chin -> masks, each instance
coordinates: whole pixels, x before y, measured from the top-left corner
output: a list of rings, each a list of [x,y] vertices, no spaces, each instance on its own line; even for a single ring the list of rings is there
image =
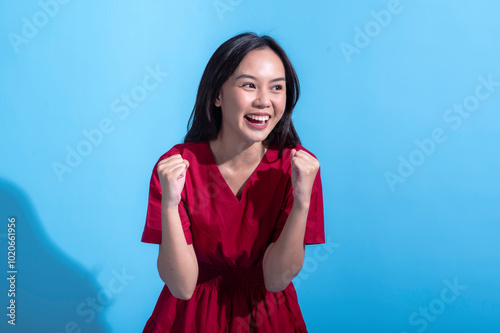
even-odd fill
[[[253,143],[262,142],[267,138],[270,133],[265,133],[258,135],[253,134],[255,135],[249,134],[245,135],[247,141]]]
[[[252,144],[255,143],[262,142],[266,140],[274,128],[276,124],[271,124],[269,125],[273,125],[268,127],[264,130],[255,130],[247,128],[245,124],[243,124],[243,125],[240,129],[241,137],[247,142]]]

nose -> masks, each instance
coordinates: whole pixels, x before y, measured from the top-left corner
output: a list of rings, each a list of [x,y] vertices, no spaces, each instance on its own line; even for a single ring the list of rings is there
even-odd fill
[[[254,103],[254,107],[261,108],[267,108],[271,106],[271,102],[268,95],[267,91],[265,91],[265,89],[258,91],[255,99],[253,105]]]

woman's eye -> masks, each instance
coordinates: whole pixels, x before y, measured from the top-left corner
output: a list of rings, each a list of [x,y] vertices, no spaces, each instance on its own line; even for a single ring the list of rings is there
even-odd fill
[[[283,86],[281,85],[277,85],[273,87],[273,89],[278,90],[282,90],[283,88]]]
[[[248,87],[252,88],[255,87],[253,83],[246,83],[242,85],[244,86],[242,87]]]

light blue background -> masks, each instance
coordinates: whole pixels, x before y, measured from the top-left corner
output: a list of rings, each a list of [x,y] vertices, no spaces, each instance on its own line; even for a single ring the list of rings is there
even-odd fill
[[[316,154],[321,163],[324,192],[327,245],[308,247],[306,265],[296,281],[300,305],[310,332],[492,332],[500,331],[500,253],[499,236],[500,162],[497,147],[500,141],[500,86],[481,86],[480,77],[500,82],[500,5],[497,1],[403,0],[395,8],[392,1],[131,1],[69,1],[44,23],[41,4],[34,0],[0,2],[0,116],[1,178],[0,265],[7,276],[7,217],[17,217],[17,326],[7,325],[7,282],[2,278],[0,325],[1,332],[62,332],[72,321],[84,332],[140,332],[152,310],[163,285],[156,271],[157,246],[140,243],[145,218],[150,173],[158,157],[183,138],[201,74],[210,56],[221,43],[239,32],[253,31],[275,37],[288,53],[298,73],[303,91],[293,117],[304,146]],[[52,167],[53,162],[65,163],[67,145],[73,149],[86,139],[81,131],[95,129],[103,119],[109,119],[113,128],[72,171],[58,178]],[[141,85],[145,76],[156,67],[169,74],[127,115],[113,112],[112,102]],[[468,118],[444,119],[454,104],[473,103],[477,87],[484,97]],[[419,152],[415,140],[428,140],[437,127],[446,139],[426,154]],[[23,36],[24,19],[40,24],[37,34],[14,47],[12,34]],[[374,22],[378,12],[392,8],[393,12],[383,25]],[[387,171],[397,175],[400,167],[404,175],[392,187],[386,179]],[[420,164],[405,174],[399,158],[410,160]],[[467,287],[454,294],[445,288],[454,281]],[[92,310],[85,302],[98,296],[105,302]],[[435,313],[428,320],[418,312],[430,306]],[[345,55],[346,44],[357,47],[356,53]],[[358,31],[367,28],[370,35],[363,40]]]

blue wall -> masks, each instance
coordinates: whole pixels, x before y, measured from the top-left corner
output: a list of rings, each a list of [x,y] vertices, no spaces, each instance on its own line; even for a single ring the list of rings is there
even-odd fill
[[[145,218],[150,172],[158,157],[182,139],[204,66],[219,44],[235,34],[249,30],[274,36],[289,54],[301,80],[302,93],[293,118],[304,145],[320,158],[324,188],[327,245],[308,247],[305,266],[295,281],[301,307],[310,332],[492,332],[500,330],[500,254],[499,235],[500,161],[497,146],[500,141],[500,28],[498,21],[500,5],[497,1],[460,2],[451,0],[317,1],[92,1],[33,0],[20,2],[4,1],[0,4],[0,142],[1,152],[0,175],[0,265],[7,278],[8,217],[16,217],[16,327],[7,324],[8,280],[2,279],[0,332],[139,332],[152,311],[162,285],[156,270],[157,246],[140,243]]]

